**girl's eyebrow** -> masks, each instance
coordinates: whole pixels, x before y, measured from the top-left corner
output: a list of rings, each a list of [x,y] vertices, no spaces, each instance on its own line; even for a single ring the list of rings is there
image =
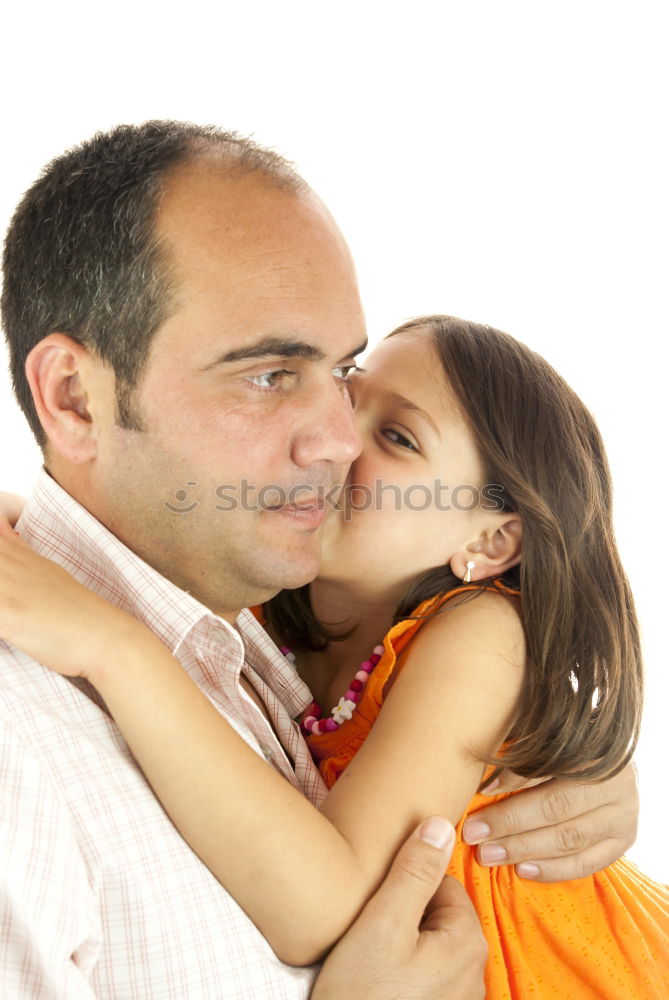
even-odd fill
[[[440,441],[442,440],[440,431],[436,423],[429,413],[407,398],[400,394],[392,391],[387,391],[385,394],[389,401],[402,409],[406,409],[416,413],[424,419],[432,429]]]
[[[408,398],[397,392],[379,387],[378,392],[383,395],[388,402],[403,409],[406,409],[422,417],[434,432],[441,443],[442,439],[441,433],[436,423],[429,413]],[[361,384],[365,384],[364,376],[368,374],[367,369],[361,368],[353,376],[356,385]]]

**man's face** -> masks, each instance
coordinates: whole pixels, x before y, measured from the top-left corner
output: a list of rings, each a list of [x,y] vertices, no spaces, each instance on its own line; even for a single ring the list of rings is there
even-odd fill
[[[98,404],[98,453],[92,473],[96,513],[118,537],[165,575],[220,613],[231,615],[246,604],[263,600],[283,587],[296,587],[316,576],[320,554],[320,528],[326,510],[313,509],[314,495],[341,484],[360,446],[343,377],[364,343],[364,321],[354,272],[347,247],[329,215],[314,195],[278,190],[256,173],[227,179],[214,159],[182,167],[169,180],[157,217],[157,234],[165,242],[176,291],[173,312],[156,334],[134,401],[144,430],[124,431],[114,423],[112,386],[105,389]]]

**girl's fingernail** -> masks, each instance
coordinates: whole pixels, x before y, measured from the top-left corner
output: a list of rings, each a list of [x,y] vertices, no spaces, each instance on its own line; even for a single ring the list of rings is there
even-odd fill
[[[481,790],[481,794],[485,795],[492,794],[498,787],[500,783],[499,776]]]

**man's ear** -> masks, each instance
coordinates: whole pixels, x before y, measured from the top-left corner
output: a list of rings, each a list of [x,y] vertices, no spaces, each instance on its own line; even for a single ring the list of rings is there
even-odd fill
[[[91,365],[91,355],[85,347],[64,333],[52,333],[41,340],[32,350],[26,360],[26,376],[30,386],[38,416],[53,449],[69,461],[82,463],[93,460],[96,456],[97,446],[94,424],[89,408],[85,374]]]
[[[475,564],[470,569],[470,578],[472,582],[502,575],[520,562],[521,556],[522,524],[519,515],[512,513],[491,514],[494,519],[484,529],[476,541],[468,543],[452,556],[450,564],[453,573],[461,579],[467,574],[467,562]]]

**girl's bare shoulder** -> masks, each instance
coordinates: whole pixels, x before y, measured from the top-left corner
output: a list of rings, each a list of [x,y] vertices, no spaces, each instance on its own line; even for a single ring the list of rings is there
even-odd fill
[[[412,644],[414,656],[420,647],[470,648],[472,653],[480,653],[486,656],[499,656],[518,668],[524,667],[526,655],[525,638],[518,598],[502,592],[482,589],[473,596],[471,590],[449,598],[421,629]]]

